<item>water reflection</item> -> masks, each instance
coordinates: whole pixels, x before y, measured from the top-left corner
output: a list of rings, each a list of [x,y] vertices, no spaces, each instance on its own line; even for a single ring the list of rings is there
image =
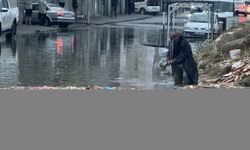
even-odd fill
[[[162,42],[159,36],[160,30],[152,29],[116,28],[89,28],[80,30],[69,30],[64,32],[29,35],[18,35],[16,44],[4,49],[5,52],[12,53],[12,57],[13,67],[8,69],[12,71],[12,75],[8,72],[4,74],[11,80],[3,80],[1,75],[0,85],[45,86],[84,86],[93,85],[106,86],[139,87],[147,89],[162,88],[168,88],[172,86],[171,77],[167,76],[161,71],[157,69],[157,64],[160,58],[162,52],[162,48],[156,47],[145,46],[141,43],[148,43],[156,45]],[[9,53],[8,56],[4,55],[5,59],[9,59]],[[3,49],[1,55],[2,62]],[[13,78],[15,82],[11,82]],[[2,70],[6,69],[0,68]]]
[[[2,43],[0,43],[0,87],[3,87],[13,85],[17,85],[18,83],[18,70],[16,52],[17,54],[16,47],[16,42],[14,39],[13,41],[9,41]]]

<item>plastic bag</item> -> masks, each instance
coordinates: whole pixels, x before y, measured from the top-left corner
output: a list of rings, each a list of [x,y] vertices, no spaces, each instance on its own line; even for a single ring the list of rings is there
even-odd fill
[[[162,70],[165,70],[167,66],[167,62],[168,64],[167,59],[168,58],[163,58],[159,61],[158,66],[158,68]]]

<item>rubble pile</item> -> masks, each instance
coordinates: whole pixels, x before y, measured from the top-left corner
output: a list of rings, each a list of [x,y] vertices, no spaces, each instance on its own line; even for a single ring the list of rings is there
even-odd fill
[[[229,88],[237,87],[237,89],[239,85],[242,86],[250,86],[250,58],[243,58],[245,59],[232,63],[232,64],[230,67],[230,68],[229,72],[223,75],[222,75],[215,79],[202,79],[199,85],[201,87],[219,87],[217,88],[224,87],[231,87]]]

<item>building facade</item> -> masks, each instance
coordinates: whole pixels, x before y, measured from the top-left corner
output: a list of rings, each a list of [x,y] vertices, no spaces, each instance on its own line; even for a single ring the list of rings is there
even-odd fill
[[[98,16],[109,16],[111,12],[111,0],[78,0],[78,14],[84,15],[85,16],[89,16],[90,18]],[[126,12],[125,10],[126,6],[126,2],[129,0],[117,0],[119,1],[118,6],[118,14],[125,14]],[[65,7],[71,10],[72,10],[72,0],[65,0],[66,4]]]
[[[77,0],[78,2],[78,8],[77,12],[79,15],[83,15],[86,19],[87,17],[90,19],[94,17],[103,16],[110,16],[111,12],[111,0]],[[126,14],[127,11],[126,10],[127,6],[126,5],[128,1],[129,0],[118,0],[118,14]],[[15,0],[9,0],[14,3],[16,3],[19,7],[21,13],[23,9],[23,2],[26,0],[19,0],[18,2]],[[72,10],[72,0],[64,0],[65,2],[65,8]],[[47,2],[56,3],[59,1],[57,0],[47,0]],[[33,2],[37,2],[39,0],[33,0]],[[19,14],[22,15],[22,14],[23,13]]]
[[[100,16],[110,16],[111,12],[111,0],[77,0],[78,2],[78,7],[77,14],[82,15],[87,19],[87,18],[89,19]],[[118,10],[117,14],[127,14],[127,5],[129,0],[118,0]],[[22,18],[23,6],[23,2],[26,0],[10,0],[10,2],[16,5],[18,5],[20,12],[20,18]],[[72,8],[72,0],[64,0],[65,2],[65,8],[70,10],[74,10]],[[173,0],[156,0],[154,1],[158,1],[162,9],[163,7],[164,2],[170,2]],[[54,3],[58,3],[58,0],[46,0],[47,2]],[[33,0],[33,2],[38,2],[38,0]]]

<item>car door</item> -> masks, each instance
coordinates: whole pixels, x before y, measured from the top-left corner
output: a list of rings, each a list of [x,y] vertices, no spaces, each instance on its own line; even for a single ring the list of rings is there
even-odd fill
[[[134,2],[135,10],[134,10],[137,14],[140,10],[140,8],[142,8],[147,9],[145,8],[146,6],[146,0],[134,0]]]
[[[7,0],[2,0],[2,31],[7,31],[5,30],[11,29],[11,20],[12,18],[11,13],[9,8],[9,4]]]

